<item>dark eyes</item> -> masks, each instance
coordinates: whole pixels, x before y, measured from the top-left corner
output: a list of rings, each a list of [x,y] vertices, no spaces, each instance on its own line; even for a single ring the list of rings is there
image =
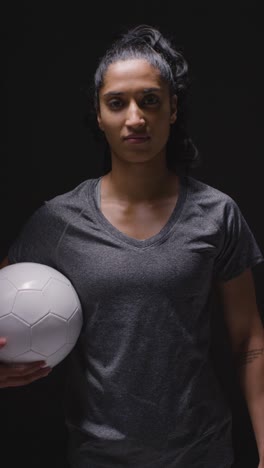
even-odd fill
[[[108,102],[108,106],[113,110],[115,110],[121,108],[122,101],[121,103],[121,101],[117,99],[114,99]]]
[[[159,104],[160,100],[159,100],[158,96],[151,94],[150,95],[144,96],[140,104],[141,107],[148,106],[154,106],[158,104]],[[125,102],[121,99],[114,98],[108,102],[108,106],[113,110],[118,110],[122,108],[125,104]]]
[[[158,103],[159,103],[159,98],[155,95],[150,95],[152,94],[145,96],[144,101],[147,105],[154,105]]]

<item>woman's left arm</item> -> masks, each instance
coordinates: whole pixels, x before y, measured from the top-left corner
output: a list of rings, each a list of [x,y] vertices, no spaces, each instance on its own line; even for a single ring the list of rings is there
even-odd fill
[[[223,307],[224,318],[230,338],[235,364],[237,370],[239,382],[248,408],[254,432],[259,454],[259,468],[264,468],[264,330],[256,299],[254,279],[251,269],[249,268],[240,275],[228,281],[219,281],[217,285]]]

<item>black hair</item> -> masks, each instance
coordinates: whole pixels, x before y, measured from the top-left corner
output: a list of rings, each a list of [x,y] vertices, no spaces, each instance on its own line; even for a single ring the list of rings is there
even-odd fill
[[[159,70],[161,77],[168,83],[171,96],[177,94],[177,118],[175,123],[171,126],[170,133],[167,144],[167,164],[168,168],[177,172],[183,171],[187,174],[190,169],[194,168],[200,165],[201,159],[199,152],[188,134],[187,127],[187,96],[190,85],[189,71],[187,62],[180,51],[176,49],[171,39],[165,37],[158,29],[148,25],[143,24],[128,30],[117,38],[106,52],[100,59],[94,77],[94,81],[89,90],[90,105],[90,113],[86,119],[96,141],[104,141],[105,145],[104,150],[104,156],[103,169],[105,174],[111,170],[111,156],[110,149],[106,141],[103,133],[99,130],[96,117],[97,112],[99,109],[99,93],[104,84],[104,78],[110,64],[123,60],[138,58],[147,60],[152,65]]]

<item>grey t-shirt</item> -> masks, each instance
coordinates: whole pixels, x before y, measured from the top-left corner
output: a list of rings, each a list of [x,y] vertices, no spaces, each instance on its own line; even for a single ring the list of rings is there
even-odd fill
[[[30,218],[9,251],[10,262],[32,261],[47,264],[59,270],[71,280],[79,296],[83,308],[84,324],[78,343],[69,358],[69,372],[67,390],[66,419],[70,435],[70,455],[74,468],[113,467],[162,468],[225,468],[231,465],[233,458],[231,430],[232,424],[231,412],[216,377],[210,358],[210,310],[208,303],[210,289],[214,280],[228,280],[264,260],[263,256],[247,223],[236,203],[230,196],[190,176],[181,175],[180,180],[180,192],[174,210],[166,224],[157,234],[144,240],[135,239],[118,230],[106,218],[100,210],[100,178],[86,180],[71,191],[45,202]]]

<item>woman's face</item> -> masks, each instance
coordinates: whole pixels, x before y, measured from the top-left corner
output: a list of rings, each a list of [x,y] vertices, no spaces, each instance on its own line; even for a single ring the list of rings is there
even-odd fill
[[[141,59],[131,59],[123,61],[117,61],[109,66],[104,78],[104,84],[99,93],[99,111],[97,117],[98,123],[110,146],[112,154],[126,161],[145,161],[161,154],[165,155],[165,147],[169,136],[170,125],[176,121],[177,103],[177,97],[170,98],[168,84],[161,79],[159,70],[156,69],[145,60]]]

